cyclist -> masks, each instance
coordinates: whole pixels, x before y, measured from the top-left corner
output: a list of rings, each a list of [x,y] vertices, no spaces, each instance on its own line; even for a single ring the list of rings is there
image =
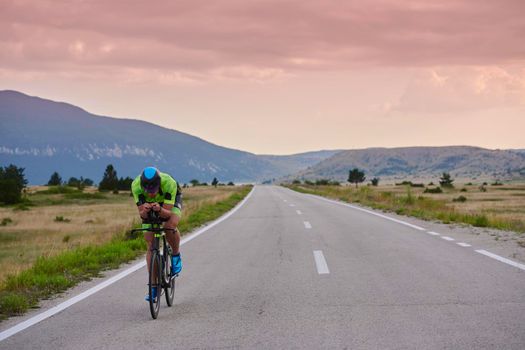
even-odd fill
[[[166,238],[173,251],[172,264],[172,276],[180,273],[182,269],[182,263],[179,249],[180,239],[180,233],[176,229],[181,217],[182,201],[182,193],[179,185],[169,174],[163,173],[154,167],[146,167],[141,174],[134,179],[131,186],[132,193],[140,215],[144,223],[147,223],[148,213],[152,211],[156,212],[164,223],[164,228],[173,229],[176,231],[166,230]],[[148,247],[146,259],[149,268],[152,247],[154,236],[153,232],[146,232],[145,237]],[[153,290],[153,299],[157,296],[156,286]],[[149,302],[149,292],[145,298]]]

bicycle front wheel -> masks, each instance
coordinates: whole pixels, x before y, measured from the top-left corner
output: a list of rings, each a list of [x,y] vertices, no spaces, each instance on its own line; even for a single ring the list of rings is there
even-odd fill
[[[161,261],[158,251],[153,251],[151,255],[149,277],[149,303],[151,315],[153,319],[157,318],[160,307],[160,302],[162,289],[162,285],[161,280],[162,280]],[[152,292],[155,287],[156,289],[156,293]]]
[[[164,287],[166,301],[167,305],[171,307],[173,303],[174,296],[175,290],[175,276],[171,276],[172,264],[172,252],[171,248],[169,248],[166,244],[164,249],[165,269],[165,276],[164,274],[165,282]]]

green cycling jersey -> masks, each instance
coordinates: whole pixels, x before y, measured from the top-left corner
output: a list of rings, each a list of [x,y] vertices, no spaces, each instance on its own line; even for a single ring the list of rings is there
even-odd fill
[[[136,177],[132,183],[131,188],[134,199],[137,206],[141,205],[147,202],[150,203],[157,203],[170,205],[174,205],[175,208],[181,209],[181,192],[180,187],[176,181],[168,174],[160,172],[159,171],[161,180],[159,190],[155,197],[149,197],[141,186],[140,175]]]

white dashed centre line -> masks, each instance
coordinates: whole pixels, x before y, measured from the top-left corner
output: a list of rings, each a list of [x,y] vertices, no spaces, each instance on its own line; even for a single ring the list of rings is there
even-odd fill
[[[290,207],[295,207],[295,205],[293,204],[289,204]]]
[[[304,221],[304,225],[306,229],[310,229],[312,228],[311,224],[307,221]]]
[[[302,212],[300,210],[296,210],[296,211],[298,215],[302,215]]]
[[[438,236],[440,236],[440,234],[436,232],[430,231],[426,232],[431,235]]]
[[[499,261],[518,268],[522,270],[525,270],[525,265],[513,261],[509,259],[507,259],[497,255],[484,250],[475,250],[476,252],[492,258]]]
[[[464,247],[471,247],[471,246],[470,244],[459,242],[461,243],[457,243],[459,246]]]
[[[448,241],[453,241],[456,239],[446,236],[442,236],[441,238]]]
[[[325,259],[323,253],[319,250],[315,250],[317,251],[313,251],[315,261],[318,273],[319,274],[328,274],[330,273]]]

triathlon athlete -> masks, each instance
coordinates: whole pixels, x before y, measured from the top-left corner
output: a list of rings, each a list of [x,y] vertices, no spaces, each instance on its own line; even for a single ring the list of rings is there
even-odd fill
[[[166,238],[173,251],[172,264],[172,275],[180,274],[182,267],[182,263],[179,249],[180,239],[180,232],[176,229],[181,217],[182,201],[182,193],[179,185],[169,174],[163,173],[152,167],[147,167],[142,171],[141,175],[137,176],[132,183],[131,190],[140,215],[144,223],[148,223],[148,215],[150,211],[156,212],[164,223],[163,227],[169,229],[174,229],[166,231]],[[145,237],[148,247],[146,259],[149,268],[151,253],[151,248],[154,236],[152,232],[145,232]],[[155,287],[152,295],[156,299],[157,292]],[[145,299],[149,302],[149,292]]]

